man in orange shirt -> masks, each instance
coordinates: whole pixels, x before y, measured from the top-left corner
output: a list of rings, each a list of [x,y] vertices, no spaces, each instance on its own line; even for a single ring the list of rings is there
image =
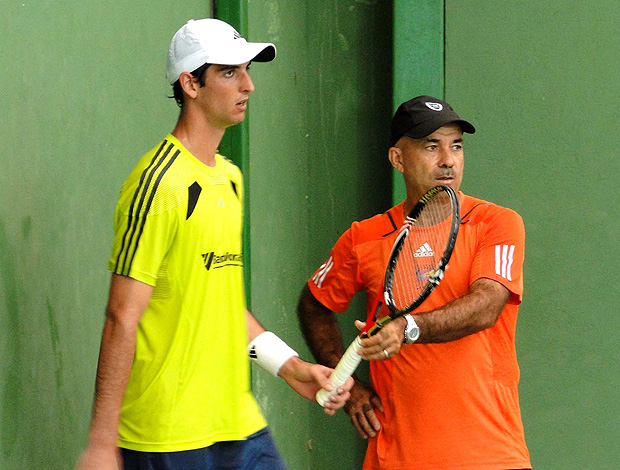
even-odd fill
[[[515,350],[515,334],[517,314],[523,290],[524,227],[521,217],[514,211],[458,192],[462,218],[456,245],[443,281],[416,312],[391,322],[378,334],[362,341],[361,356],[370,361],[371,385],[356,381],[346,408],[352,422],[362,437],[369,439],[363,470],[495,470],[532,468],[525,442],[518,397],[519,370]],[[337,364],[344,351],[335,313],[345,311],[356,292],[366,290],[368,311],[382,293],[384,272],[392,245],[405,216],[428,189],[441,183],[459,191],[463,173],[463,132],[475,133],[474,126],[459,117],[447,103],[429,96],[420,96],[402,104],[394,115],[391,126],[390,162],[404,177],[407,197],[403,202],[384,213],[351,225],[334,246],[327,261],[316,271],[302,292],[298,309],[300,325],[309,346],[319,363],[332,367]]]

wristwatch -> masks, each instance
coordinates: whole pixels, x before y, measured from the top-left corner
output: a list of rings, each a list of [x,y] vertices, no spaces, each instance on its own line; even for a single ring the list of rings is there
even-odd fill
[[[406,314],[404,317],[407,322],[404,332],[404,344],[410,344],[415,342],[419,338],[420,334],[420,330],[413,317],[411,314]]]

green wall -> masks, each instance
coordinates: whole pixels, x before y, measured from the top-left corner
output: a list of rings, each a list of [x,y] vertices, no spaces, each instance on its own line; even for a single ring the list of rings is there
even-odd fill
[[[190,17],[208,16],[211,2],[189,1],[174,5],[163,1],[137,2],[91,2],[64,0],[40,0],[36,2],[3,2],[0,18],[3,51],[0,60],[0,101],[2,105],[2,124],[0,128],[0,292],[0,469],[5,470],[31,469],[62,470],[70,468],[85,442],[92,398],[98,349],[109,280],[106,265],[112,238],[112,216],[120,186],[137,159],[173,127],[178,112],[165,79],[165,55],[172,33]]]
[[[278,58],[271,64],[254,64],[253,73],[256,89],[251,100],[249,179],[250,183],[252,304],[255,315],[299,351],[303,358],[311,359],[298,330],[295,309],[301,288],[316,268],[327,259],[330,248],[352,221],[372,215],[389,207],[391,198],[390,171],[387,156],[389,121],[391,113],[391,4],[387,2],[317,2],[309,0],[296,2],[276,1],[248,1],[249,38],[272,41],[278,46]],[[344,412],[328,418],[317,406],[298,397],[282,383],[257,369],[254,375],[254,389],[273,429],[276,440],[291,470],[345,468],[360,468],[366,442],[358,437]],[[352,319],[364,316],[364,299],[359,298],[341,320],[347,344],[355,335]]]
[[[617,391],[620,384],[618,317],[614,312],[620,266],[618,237],[620,200],[613,191],[620,167],[614,141],[618,125],[620,97],[614,87],[619,73],[620,40],[614,32],[620,17],[615,1],[555,3],[468,0],[464,1],[395,1],[395,31],[419,31],[421,36],[430,38],[421,49],[409,48],[412,38],[395,35],[395,104],[414,95],[429,92],[445,97],[463,117],[474,122],[479,132],[466,138],[466,173],[464,191],[512,207],[524,216],[527,234],[525,274],[526,289],[518,327],[517,345],[522,373],[521,390],[522,412],[534,467],[548,469],[617,468],[620,457],[620,408]],[[407,77],[406,67],[411,61],[421,67]],[[444,31],[443,41],[435,40],[439,24]],[[395,185],[396,200],[403,196]]]
[[[620,11],[616,1],[561,2],[454,0],[446,1],[446,98],[454,102],[461,114],[474,122],[479,132],[467,140],[466,191],[510,206],[522,213],[526,228],[525,294],[518,327],[518,350],[522,374],[521,389],[523,417],[534,466],[543,469],[616,469],[620,463],[620,438],[620,317],[617,313],[618,279],[620,275],[620,198],[617,194],[620,160],[617,148],[620,96],[616,87],[620,73],[620,37],[617,33]]]
[[[350,222],[382,211],[391,204],[391,173],[386,157],[389,122],[393,106],[419,93],[441,94],[478,127],[478,134],[467,138],[465,191],[516,208],[524,217],[527,231],[526,292],[518,327],[518,348],[522,373],[521,395],[526,435],[536,469],[614,468],[620,459],[617,443],[620,437],[618,320],[615,298],[619,266],[619,201],[613,187],[620,168],[612,140],[617,129],[620,95],[616,94],[619,10],[610,0],[563,3],[465,1],[418,0],[330,2],[249,0],[219,2],[219,8],[247,8],[247,34],[251,40],[270,40],[279,47],[275,62],[255,65],[252,72],[257,88],[250,102],[248,159],[242,161],[249,186],[251,301],[255,315],[310,359],[296,326],[295,305],[300,288]],[[187,18],[208,16],[211,2],[87,2],[42,0],[35,3],[5,2],[0,23],[4,43],[0,74],[3,115],[0,138],[0,469],[8,470],[28,468],[67,469],[85,442],[109,274],[106,270],[113,210],[120,185],[137,159],[174,125],[177,111],[164,78],[165,51],[171,35]],[[359,468],[365,447],[342,412],[331,419],[290,391],[282,382],[256,370],[253,385],[290,469]],[[352,321],[363,314],[363,299],[359,298],[342,318],[345,340],[354,336]],[[396,200],[404,195],[395,183]]]

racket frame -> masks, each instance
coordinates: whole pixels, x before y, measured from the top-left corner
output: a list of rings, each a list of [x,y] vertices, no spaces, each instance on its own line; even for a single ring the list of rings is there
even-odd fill
[[[372,336],[392,320],[411,312],[421,305],[440,282],[446,269],[454,248],[460,225],[460,207],[457,193],[449,186],[439,185],[432,188],[424,194],[409,213],[399,235],[395,241],[389,258],[384,280],[384,302],[391,312],[380,320],[368,331],[368,335]],[[392,294],[394,274],[397,261],[406,239],[422,211],[431,199],[441,191],[446,192],[450,199],[453,210],[449,237],[439,262],[434,270],[427,279],[427,283],[423,290],[410,305],[403,309],[397,309]]]

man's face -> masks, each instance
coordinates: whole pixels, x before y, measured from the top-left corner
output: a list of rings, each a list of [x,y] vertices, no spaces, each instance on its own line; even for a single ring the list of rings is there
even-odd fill
[[[401,138],[390,151],[390,160],[395,168],[403,174],[408,196],[416,201],[429,189],[437,185],[447,185],[458,191],[462,180],[464,161],[462,131],[458,124],[449,124],[438,129],[428,136],[420,139],[414,139],[406,137]]]
[[[206,118],[213,127],[225,128],[244,121],[249,95],[254,89],[253,83],[248,73],[250,62],[238,65],[212,65],[206,70],[205,87],[199,88],[197,99],[205,113]]]

